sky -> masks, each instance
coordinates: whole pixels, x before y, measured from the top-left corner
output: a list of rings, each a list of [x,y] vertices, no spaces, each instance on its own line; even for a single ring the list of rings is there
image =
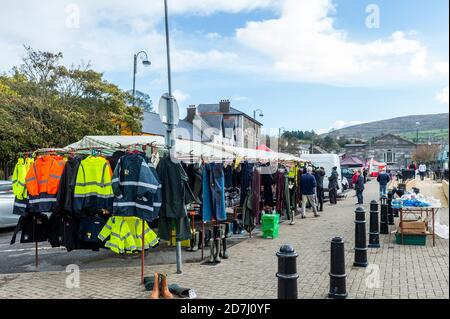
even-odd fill
[[[313,0],[168,0],[169,10],[173,88],[183,117],[189,104],[216,103],[223,99],[231,99],[232,106],[251,115],[255,109],[262,109],[265,116],[259,119],[267,129],[282,127],[287,130],[314,130],[321,133],[355,124],[407,115],[445,113],[449,111],[449,2],[445,0]],[[24,54],[23,45],[29,45],[37,50],[63,52],[65,65],[90,63],[93,69],[104,73],[105,78],[125,90],[132,89],[133,55],[142,50],[147,52],[152,63],[150,67],[138,66],[137,89],[151,96],[156,108],[161,94],[168,92],[163,0],[39,0],[20,0],[4,2],[0,14],[0,72],[6,72],[19,63]]]

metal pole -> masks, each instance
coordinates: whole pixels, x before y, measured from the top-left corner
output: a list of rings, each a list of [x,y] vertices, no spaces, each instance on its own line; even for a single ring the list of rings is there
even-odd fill
[[[145,258],[145,235],[145,221],[146,220],[142,219],[142,231],[141,246],[142,250],[141,251],[141,284],[144,284],[144,276]]]
[[[135,105],[135,101],[136,85],[136,81],[137,65],[137,54],[135,54],[134,57],[134,63],[133,80],[133,106]]]
[[[168,115],[168,122],[166,138],[166,145],[171,155],[173,150],[172,150],[175,145],[175,141],[173,135],[174,124],[173,111],[172,83],[171,74],[170,47],[169,30],[168,11],[168,7],[167,0],[164,0],[165,14],[165,23],[166,43],[167,57],[168,79],[169,100]],[[177,274],[181,274],[182,272],[181,244],[180,240],[177,240],[176,245],[176,254]]]

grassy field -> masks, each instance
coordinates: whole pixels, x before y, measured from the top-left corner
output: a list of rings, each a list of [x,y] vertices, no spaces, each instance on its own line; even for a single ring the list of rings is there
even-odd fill
[[[419,132],[419,142],[428,142],[429,140],[434,141],[449,141],[449,129],[436,129],[438,130],[420,131]],[[415,131],[411,131],[413,132],[408,132],[400,134],[402,137],[415,142],[417,135],[416,137],[417,132]]]

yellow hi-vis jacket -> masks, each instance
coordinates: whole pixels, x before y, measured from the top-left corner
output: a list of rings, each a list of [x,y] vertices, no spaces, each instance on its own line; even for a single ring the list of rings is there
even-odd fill
[[[107,241],[104,246],[114,252],[119,254],[123,254],[130,250],[132,252],[137,250],[134,239],[127,222],[124,219],[124,217],[114,216],[109,219],[104,227],[100,233],[98,237],[101,241]]]
[[[12,179],[12,184],[13,192],[17,199],[22,200],[28,197],[26,186],[26,176],[34,160],[30,158],[22,159],[24,158],[19,158],[15,166]]]
[[[142,251],[142,229],[143,221],[141,218],[133,217],[124,217],[125,220],[132,234],[135,241],[135,246],[137,247],[137,251]],[[159,243],[159,239],[157,235],[148,225],[146,221],[144,223],[144,249],[148,249],[155,246]]]

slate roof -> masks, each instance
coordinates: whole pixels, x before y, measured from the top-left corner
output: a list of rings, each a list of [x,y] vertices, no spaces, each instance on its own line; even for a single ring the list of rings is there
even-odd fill
[[[197,108],[199,113],[203,116],[205,116],[205,115],[201,113],[217,113],[222,114],[220,111],[220,104],[199,104]],[[230,112],[226,113],[223,114],[228,115],[240,115],[245,117],[261,126],[264,126],[260,122],[254,119],[250,116],[230,106]]]

